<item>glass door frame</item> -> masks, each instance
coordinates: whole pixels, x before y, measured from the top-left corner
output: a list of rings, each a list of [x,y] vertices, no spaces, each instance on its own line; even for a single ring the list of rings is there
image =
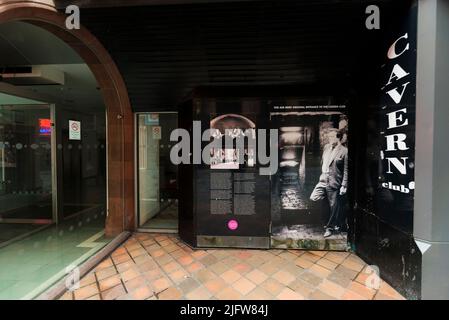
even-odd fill
[[[24,110],[29,109],[45,109],[49,110],[50,121],[51,125],[50,140],[51,176],[52,190],[51,200],[52,206],[52,219],[20,219],[10,218],[2,219],[2,222],[7,223],[31,223],[47,225],[57,223],[58,219],[57,196],[57,181],[56,158],[56,128],[55,105],[47,103],[38,103],[36,104],[7,104],[1,105],[3,108]]]
[[[156,229],[142,228],[139,226],[140,222],[140,200],[139,202],[140,194],[140,188],[139,165],[140,161],[139,156],[139,115],[160,114],[175,114],[179,117],[179,113],[178,111],[142,111],[140,112],[135,112],[134,115],[134,178],[134,187],[136,191],[134,199],[135,203],[135,220],[134,227],[137,232],[152,232]],[[179,226],[178,224],[178,229],[157,229],[158,233],[159,232],[166,233],[178,233]],[[179,222],[179,215],[178,220]],[[179,124],[179,118],[178,119]]]

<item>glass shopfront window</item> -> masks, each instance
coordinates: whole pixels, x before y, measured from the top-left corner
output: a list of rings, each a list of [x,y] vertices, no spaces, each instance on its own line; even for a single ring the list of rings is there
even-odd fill
[[[178,115],[174,112],[169,113],[152,113],[138,114],[137,118],[138,164],[137,162],[138,178],[138,228],[156,230],[172,230],[176,231],[178,228],[178,167],[170,162],[170,150],[173,144],[170,140],[170,132],[178,127]]]
[[[0,218],[2,227],[8,227],[9,234],[16,234],[11,230],[16,228],[20,234],[25,224],[35,225],[49,223],[53,221],[52,157],[51,152],[52,126],[50,107],[46,105],[25,106],[21,105],[6,106],[2,105],[0,110]]]

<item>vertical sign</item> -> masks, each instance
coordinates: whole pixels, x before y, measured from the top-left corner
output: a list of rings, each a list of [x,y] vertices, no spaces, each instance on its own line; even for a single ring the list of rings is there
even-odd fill
[[[79,121],[69,120],[69,140],[81,140],[81,122]]]

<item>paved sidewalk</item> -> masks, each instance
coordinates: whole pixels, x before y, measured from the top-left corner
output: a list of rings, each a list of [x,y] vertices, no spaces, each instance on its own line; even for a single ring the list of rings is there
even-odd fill
[[[105,300],[116,299],[226,299],[260,299],[264,300],[287,299],[405,299],[382,280],[379,290],[371,289],[364,285],[368,275],[365,271],[367,266],[360,258],[353,254],[342,252],[287,250],[251,250],[229,249],[193,250],[186,245],[175,235],[136,233],[127,242],[117,249],[105,260],[81,280],[79,289],[65,294],[60,299],[101,299]]]

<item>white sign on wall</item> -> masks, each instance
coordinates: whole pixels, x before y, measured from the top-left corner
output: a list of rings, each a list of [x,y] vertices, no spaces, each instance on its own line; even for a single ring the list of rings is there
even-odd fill
[[[81,140],[81,122],[79,121],[69,120],[69,140]]]

